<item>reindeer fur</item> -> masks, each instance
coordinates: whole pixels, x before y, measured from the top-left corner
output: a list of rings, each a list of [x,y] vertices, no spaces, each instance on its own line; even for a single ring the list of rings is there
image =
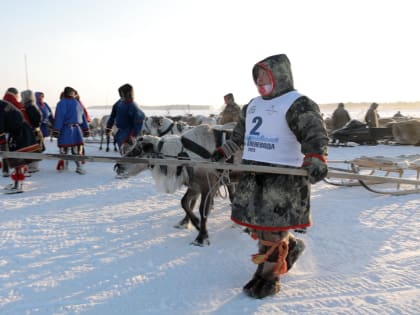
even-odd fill
[[[185,226],[190,220],[199,232],[193,244],[202,246],[209,244],[209,240],[207,228],[207,218],[210,212],[215,195],[222,183],[219,180],[219,174],[216,169],[210,170],[206,168],[193,167],[187,167],[165,166],[166,167],[156,166],[151,169],[153,178],[158,189],[166,193],[173,193],[184,185],[188,188],[181,201],[182,207],[187,215],[179,222],[178,226]],[[164,158],[188,155],[189,159],[196,160],[203,159],[200,155],[186,148],[182,143],[181,136],[175,135],[170,135],[161,137],[146,135],[138,139],[134,147],[125,156],[154,157],[159,156]],[[199,144],[211,153],[216,149],[216,141],[213,128],[208,125],[201,125],[185,132],[182,136]],[[137,174],[147,168],[142,164],[127,164],[123,166],[130,176]],[[199,196],[201,196],[199,209],[200,219],[194,215],[193,209]]]

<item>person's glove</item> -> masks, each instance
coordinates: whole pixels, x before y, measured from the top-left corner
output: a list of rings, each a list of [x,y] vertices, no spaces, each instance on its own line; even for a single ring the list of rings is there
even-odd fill
[[[324,156],[317,154],[306,154],[303,161],[302,167],[308,171],[309,180],[311,184],[314,184],[320,181],[326,177],[328,173],[328,168],[326,159]]]
[[[226,158],[226,156],[222,148],[218,147],[220,148],[216,148],[212,154],[210,159],[214,162],[217,162],[221,160]]]
[[[83,137],[88,138],[86,137],[90,137],[90,131],[88,128],[87,130],[83,130]]]
[[[60,134],[60,131],[55,129],[52,131],[52,136],[55,138],[59,138]]]
[[[236,143],[231,140],[227,140],[224,144],[217,148],[216,149],[213,153],[211,157],[212,162],[213,161],[220,161],[222,158],[229,159],[237,152],[240,148]]]

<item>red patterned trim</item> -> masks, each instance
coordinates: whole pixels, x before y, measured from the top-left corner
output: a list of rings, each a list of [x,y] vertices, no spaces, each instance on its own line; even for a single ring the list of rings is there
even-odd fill
[[[269,92],[265,95],[261,95],[263,96],[267,96],[271,95],[276,88],[276,81],[275,79],[272,71],[266,64],[262,63],[259,63],[256,65],[264,69],[268,74],[270,78],[272,84],[272,88],[270,92]],[[255,81],[256,83],[256,80]]]
[[[306,227],[310,227],[312,224],[311,220],[308,224],[294,225],[296,226],[278,227],[270,227],[255,225],[250,224],[231,218],[231,220],[237,224],[251,228],[256,230],[267,231],[283,231],[306,228]]]
[[[16,152],[33,152],[41,150],[41,148],[39,144],[36,144],[29,146],[16,150]]]
[[[325,156],[319,154],[309,153],[311,154],[307,154],[306,153],[305,158],[309,157],[307,158],[313,157],[318,159],[324,162],[325,163],[327,163],[327,160]]]

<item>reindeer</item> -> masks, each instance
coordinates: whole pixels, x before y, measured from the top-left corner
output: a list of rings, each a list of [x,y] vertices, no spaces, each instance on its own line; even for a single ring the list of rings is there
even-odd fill
[[[181,201],[181,205],[185,212],[185,217],[180,221],[176,227],[185,227],[190,222],[199,231],[198,235],[192,244],[200,246],[210,245],[207,227],[207,219],[213,204],[214,198],[219,189],[224,183],[222,179],[224,174],[216,169],[184,166],[171,166],[155,166],[151,168],[152,176],[158,189],[166,193],[173,193],[184,185],[188,188]],[[208,160],[216,147],[221,145],[223,137],[229,137],[232,130],[214,128],[208,125],[201,125],[185,132],[182,136],[176,135],[169,135],[162,137],[147,135],[139,138],[134,146],[124,155],[128,157],[158,157],[163,158],[176,157],[194,160]],[[135,175],[147,169],[146,164],[120,164],[116,165],[117,174],[120,168],[127,172],[130,176]],[[193,212],[194,206],[200,195],[201,197],[199,208],[200,219]],[[233,181],[229,181],[227,187],[230,193],[231,198],[233,194]],[[235,178],[240,174],[237,172],[230,172],[230,177]]]
[[[171,119],[167,117],[159,116],[149,116],[151,117],[146,117],[143,123],[142,131],[141,132],[142,134],[158,136],[161,137],[165,135],[172,135],[170,134],[181,135],[185,131],[193,128],[185,123],[186,122],[176,121],[176,122]]]
[[[208,116],[203,115],[199,114],[198,115],[186,114],[186,115],[178,117],[177,119],[186,123],[191,126],[197,126],[203,124],[213,125],[217,125],[217,121],[218,117],[216,115],[212,114]]]
[[[106,137],[106,152],[109,152],[110,140],[110,135],[106,133],[107,123],[109,119],[110,115],[106,115],[101,118],[100,123],[100,134],[101,138],[100,143],[99,150],[103,150],[102,149],[104,138],[104,134]],[[116,135],[117,129],[114,124],[111,132],[113,139],[114,151],[117,152],[118,150],[117,146],[117,142],[114,136]]]
[[[99,135],[100,133],[100,119],[96,117],[94,118],[93,118],[89,124],[89,128],[91,137],[95,137]]]

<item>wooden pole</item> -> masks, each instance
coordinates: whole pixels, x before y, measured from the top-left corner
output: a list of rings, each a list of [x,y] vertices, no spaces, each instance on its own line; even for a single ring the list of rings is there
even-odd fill
[[[210,162],[199,160],[195,160],[168,158],[163,159],[159,158],[120,157],[92,156],[84,156],[59,154],[41,153],[30,153],[20,152],[0,151],[0,155],[4,158],[15,158],[41,160],[66,160],[111,163],[137,163],[149,165],[187,166],[192,167],[212,169],[251,172],[280,174],[302,176],[307,176],[307,171],[301,168],[277,167],[241,164],[235,164],[216,162]],[[405,179],[401,178],[366,175],[353,173],[332,171],[330,170],[327,176],[329,178],[336,178],[358,180],[365,180],[383,183],[393,183],[415,185],[420,185],[420,181],[411,179]]]

